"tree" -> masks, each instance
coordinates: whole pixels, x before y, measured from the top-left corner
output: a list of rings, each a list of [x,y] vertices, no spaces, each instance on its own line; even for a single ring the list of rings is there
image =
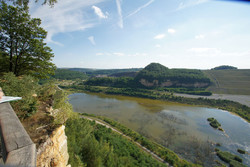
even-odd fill
[[[11,2],[16,5],[23,6],[27,7],[29,2],[29,0],[3,0],[1,1],[7,2]],[[56,2],[57,4],[57,0],[43,0],[43,4],[42,2],[43,5],[47,4],[51,6],[53,6]],[[40,0],[35,0],[35,2],[38,2]]]
[[[44,43],[47,33],[44,29],[40,27],[41,23],[41,20],[37,18],[31,18],[27,11],[25,7],[14,7],[2,2],[0,6],[0,57],[1,55],[0,64],[0,72],[13,72],[17,76],[28,74],[33,76],[37,78],[46,78],[49,74],[53,74],[55,69],[55,65],[50,61],[54,56],[51,49]]]

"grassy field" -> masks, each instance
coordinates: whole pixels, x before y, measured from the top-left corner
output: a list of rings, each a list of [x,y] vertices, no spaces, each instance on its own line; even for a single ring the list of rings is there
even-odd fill
[[[250,95],[250,69],[243,69],[239,70],[205,70],[204,73],[211,79],[213,83],[208,89],[208,90],[218,94],[229,94],[246,95]]]

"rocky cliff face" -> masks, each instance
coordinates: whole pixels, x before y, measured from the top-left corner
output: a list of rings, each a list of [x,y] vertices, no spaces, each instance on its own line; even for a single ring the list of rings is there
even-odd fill
[[[39,146],[38,150],[37,151],[37,167],[66,167],[68,164],[69,155],[68,154],[67,141],[67,137],[65,134],[65,130],[64,132],[65,126],[63,125],[62,124],[59,128],[55,129],[51,135],[50,135],[46,141],[46,142]]]

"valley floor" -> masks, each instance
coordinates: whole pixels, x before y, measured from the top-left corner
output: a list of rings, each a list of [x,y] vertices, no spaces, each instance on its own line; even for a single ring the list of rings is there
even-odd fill
[[[194,98],[201,98],[216,99],[220,99],[229,100],[233,101],[238,102],[249,107],[250,107],[250,95],[238,95],[222,94],[214,94],[210,96],[203,96],[193,95],[183,94],[175,93],[174,95],[183,97]]]

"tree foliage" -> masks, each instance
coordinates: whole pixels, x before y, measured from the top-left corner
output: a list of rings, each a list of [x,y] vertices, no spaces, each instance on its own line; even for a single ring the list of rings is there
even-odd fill
[[[212,70],[224,70],[237,69],[237,67],[226,65],[222,65],[211,69]]]
[[[96,86],[103,86],[114,87],[123,88],[132,87],[136,87],[136,83],[134,82],[134,78],[128,77],[100,77],[98,78],[93,78],[89,79],[84,83],[85,85]]]
[[[97,167],[98,166],[116,167],[117,166],[121,167],[126,166],[131,166],[160,167],[166,166],[151,157],[151,156],[141,151],[136,145],[120,135],[113,132],[109,129],[101,125],[96,124],[87,120],[77,118],[79,119],[69,119],[66,123],[66,134],[68,138],[68,149],[70,158],[69,159],[69,163],[72,167],[79,166]]]
[[[66,69],[56,69],[55,73],[56,74],[51,77],[62,80],[74,80],[79,79],[83,80],[88,78],[88,77],[85,73],[77,71],[74,71]]]
[[[6,2],[11,2],[16,5],[27,7],[30,1],[28,0],[2,0]],[[47,4],[51,6],[53,6],[56,2],[57,4],[57,0],[42,0],[43,2],[42,3],[43,5]],[[40,1],[38,0],[34,0],[36,3]]]
[[[53,74],[55,67],[51,60],[53,56],[52,50],[44,43],[47,33],[44,29],[40,27],[41,23],[41,20],[36,18],[30,18],[27,10],[23,7],[14,7],[2,2],[0,6],[0,52],[1,56],[0,63],[0,72],[13,72],[17,76],[26,74],[34,76],[38,78],[46,78],[49,74]]]

